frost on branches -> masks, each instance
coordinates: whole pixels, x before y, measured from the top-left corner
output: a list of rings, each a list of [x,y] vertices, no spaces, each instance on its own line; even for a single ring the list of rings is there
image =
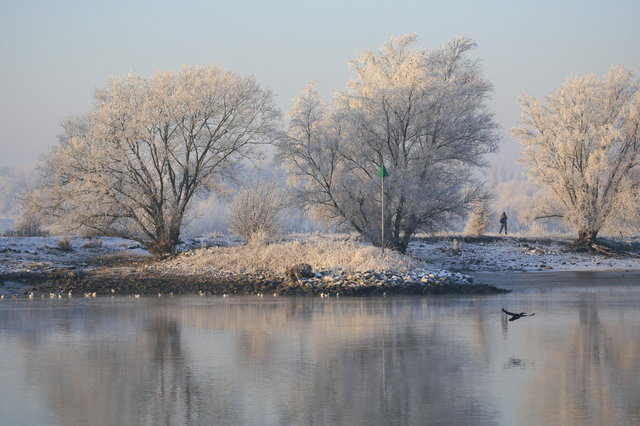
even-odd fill
[[[493,213],[491,207],[491,200],[489,196],[487,196],[471,203],[469,216],[468,217],[465,228],[465,233],[476,236],[480,236],[495,222]]]
[[[173,253],[179,240],[182,221],[195,193],[210,186],[223,175],[232,170],[237,160],[252,153],[252,146],[257,143],[271,142],[276,132],[279,117],[269,92],[264,90],[251,78],[242,78],[215,65],[199,67],[183,67],[180,72],[158,72],[147,80],[132,74],[124,78],[115,78],[96,94],[95,109],[83,116],[67,121],[58,145],[51,150],[43,165],[45,175],[41,187],[32,194],[30,203],[33,208],[48,216],[65,229],[133,239],[141,243],[153,253]]]
[[[243,238],[251,244],[260,245],[271,242],[281,230],[285,214],[289,211],[288,207],[289,203],[288,197],[277,176],[265,179],[260,175],[256,181],[242,189],[235,195],[229,207],[228,214],[228,227],[231,232]]]
[[[535,218],[562,217],[565,223],[577,232],[579,244],[591,244],[602,229],[615,223],[638,222],[640,175],[640,86],[633,78],[633,73],[620,67],[612,67],[603,80],[593,75],[568,79],[555,94],[548,95],[543,103],[531,97],[522,97],[522,110],[521,127],[512,130],[514,135],[523,145],[523,162],[530,167],[531,174],[544,189],[535,205],[539,208],[535,213]]]
[[[385,179],[385,242],[404,253],[412,235],[418,231],[431,231],[441,227],[453,217],[462,214],[469,203],[478,197],[480,190],[472,175],[474,167],[485,167],[483,155],[495,151],[497,139],[493,119],[486,104],[492,86],[482,77],[478,63],[467,58],[467,53],[476,45],[468,39],[458,37],[434,52],[418,51],[411,48],[415,40],[414,35],[390,39],[379,52],[366,51],[350,63],[355,75],[343,92],[338,93],[331,103],[323,103],[312,86],[307,87],[291,109],[288,137],[279,143],[279,154],[297,179],[300,198],[306,206],[330,221],[338,221],[356,230],[374,244],[380,244],[381,213],[380,180],[375,174],[383,162],[391,175]]]

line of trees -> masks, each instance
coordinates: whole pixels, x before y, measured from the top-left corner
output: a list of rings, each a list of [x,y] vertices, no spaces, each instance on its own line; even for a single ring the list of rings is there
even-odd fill
[[[244,78],[214,65],[182,68],[179,72],[158,72],[148,79],[133,74],[113,80],[95,94],[95,107],[85,114],[64,121],[58,143],[42,163],[42,182],[24,198],[23,215],[47,221],[61,230],[128,238],[139,242],[154,254],[174,254],[188,209],[197,194],[209,192],[237,170],[241,162],[259,157],[259,144],[275,145],[277,158],[287,170],[294,201],[315,218],[356,231],[374,244],[381,244],[380,180],[375,173],[383,163],[391,173],[385,185],[385,243],[403,253],[415,232],[442,230],[451,220],[473,211],[475,233],[486,227],[489,194],[477,177],[487,165],[484,156],[497,150],[496,125],[487,104],[492,90],[477,61],[468,56],[476,43],[461,36],[433,51],[415,49],[416,36],[393,37],[377,51],[365,51],[350,63],[354,75],[330,101],[322,101],[312,84],[306,87],[289,112],[285,131],[271,94],[250,77]],[[522,100],[522,124],[512,132],[524,147],[523,161],[543,189],[536,203],[536,217],[562,217],[578,234],[578,242],[589,245],[609,220],[637,220],[640,195],[640,90],[630,71],[614,67],[603,81],[594,76],[571,79],[543,102],[525,96]],[[259,230],[273,232],[264,221],[276,220],[279,209],[290,203],[275,183],[268,184],[269,196],[257,195],[260,185],[245,192],[234,204],[233,225],[248,235]]]

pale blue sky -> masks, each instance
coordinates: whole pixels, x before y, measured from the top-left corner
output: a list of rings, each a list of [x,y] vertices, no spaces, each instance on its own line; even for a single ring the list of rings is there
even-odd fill
[[[94,90],[103,86],[111,75],[123,75],[130,71],[147,76],[157,69],[177,69],[184,63],[195,65],[215,63],[244,75],[253,74],[262,85],[272,90],[283,113],[308,81],[315,81],[325,96],[342,87],[349,76],[347,61],[363,50],[377,48],[392,35],[417,34],[419,47],[436,48],[456,35],[469,36],[479,44],[473,55],[481,60],[485,75],[493,84],[495,90],[491,105],[503,135],[502,152],[495,160],[510,163],[517,157],[518,147],[506,131],[517,124],[519,114],[518,95],[524,93],[540,96],[555,90],[567,77],[589,73],[604,74],[611,64],[622,64],[640,73],[640,0],[581,1],[543,0],[530,1],[502,0],[415,1],[407,0],[371,1],[327,0],[308,1],[276,0],[178,1],[0,0],[0,166],[33,162],[55,142],[61,119],[91,109]]]

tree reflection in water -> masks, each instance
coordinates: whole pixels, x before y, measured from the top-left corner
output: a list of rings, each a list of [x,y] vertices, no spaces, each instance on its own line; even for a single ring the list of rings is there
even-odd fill
[[[640,341],[638,337],[640,330],[640,314],[637,295],[633,304],[624,304],[625,296],[621,294],[613,307],[609,305],[610,298],[590,292],[580,294],[569,306],[562,307],[572,312],[573,320],[561,329],[561,333],[539,358],[538,366],[540,374],[532,375],[531,384],[522,390],[523,398],[519,413],[523,418],[540,417],[548,424],[640,424]],[[548,332],[537,328],[531,342],[549,341]]]
[[[135,312],[126,312],[111,313],[86,318],[86,313],[56,319],[66,332],[51,334],[48,339],[42,337],[35,346],[27,342],[25,346],[25,372],[29,381],[34,383],[47,402],[47,408],[61,424],[76,424],[81,425],[184,424],[197,417],[201,410],[197,386],[182,353],[182,345],[180,341],[180,327],[175,320],[136,318]]]
[[[0,336],[11,352],[5,359],[23,359],[18,381],[12,384],[17,391],[35,390],[36,405],[15,408],[49,413],[50,423],[118,425],[131,424],[501,424],[551,423],[580,424],[586,420],[627,424],[640,419],[637,396],[640,392],[640,344],[637,339],[640,310],[638,303],[623,305],[599,293],[556,298],[553,294],[532,293],[491,298],[382,298],[325,300],[306,298],[182,298],[69,302],[65,305],[44,302],[19,309],[0,309]],[[541,308],[534,321],[504,325],[500,305],[517,299],[524,306]]]

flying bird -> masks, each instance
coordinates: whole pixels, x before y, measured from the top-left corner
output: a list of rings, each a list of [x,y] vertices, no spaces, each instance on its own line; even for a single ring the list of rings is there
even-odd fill
[[[514,321],[526,316],[532,316],[536,314],[534,313],[530,314],[524,313],[526,312],[517,313],[513,313],[508,311],[503,308],[502,307],[502,312],[510,316],[509,321]]]

